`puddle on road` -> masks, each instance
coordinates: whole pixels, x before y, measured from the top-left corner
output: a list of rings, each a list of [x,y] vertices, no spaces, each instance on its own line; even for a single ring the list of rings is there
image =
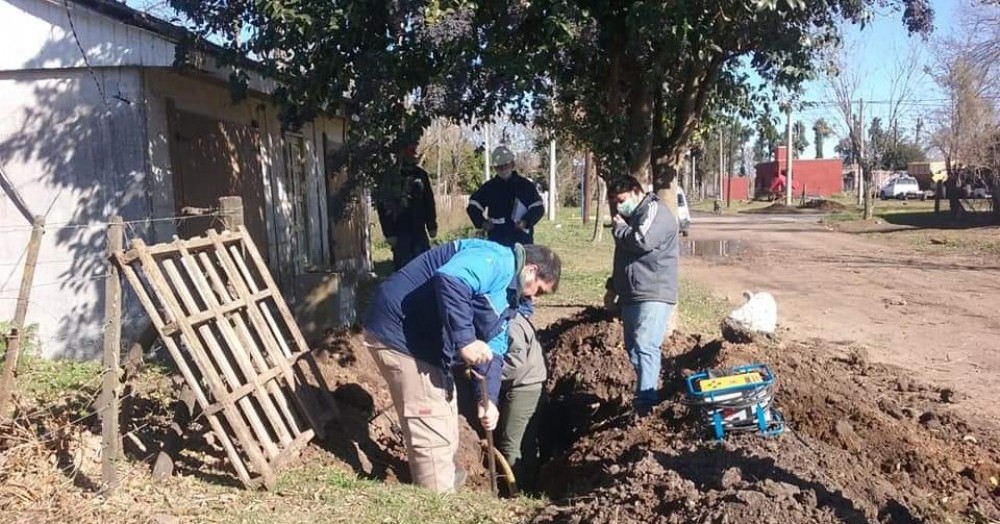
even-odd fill
[[[737,240],[693,240],[682,240],[680,250],[682,256],[695,257],[705,257],[709,258],[737,256],[747,251],[747,246],[743,241]]]

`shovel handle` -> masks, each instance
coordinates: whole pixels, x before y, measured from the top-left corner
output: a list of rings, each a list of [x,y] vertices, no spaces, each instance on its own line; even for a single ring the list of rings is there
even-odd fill
[[[493,432],[484,428],[487,444],[487,458],[491,489],[492,492],[495,497],[499,496],[496,466],[496,459],[492,450],[494,450],[494,441]],[[487,388],[487,381],[485,376],[470,368],[469,373],[472,377],[478,381],[480,392],[480,402],[484,409],[489,405],[489,394]]]

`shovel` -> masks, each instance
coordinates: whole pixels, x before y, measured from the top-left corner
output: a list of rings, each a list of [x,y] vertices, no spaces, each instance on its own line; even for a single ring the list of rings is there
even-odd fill
[[[484,428],[488,447],[486,452],[487,456],[491,490],[495,497],[499,496],[497,479],[494,441],[493,432]],[[489,394],[487,388],[487,384],[486,377],[478,373],[474,370],[470,368],[468,372],[471,377],[478,381],[480,392],[480,402],[482,406],[487,406],[489,402]]]

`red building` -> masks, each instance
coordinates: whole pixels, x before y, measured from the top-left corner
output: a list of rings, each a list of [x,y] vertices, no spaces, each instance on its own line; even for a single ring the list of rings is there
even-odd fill
[[[731,199],[732,200],[749,200],[752,194],[752,178],[747,176],[743,177],[731,176],[723,180],[723,200]]]
[[[797,198],[804,191],[807,196],[829,196],[843,192],[843,161],[837,157],[832,159],[794,159],[792,171],[793,189]],[[755,191],[755,196],[763,196],[768,193],[776,177],[786,174],[786,147],[777,147],[775,154],[778,160],[755,165],[756,172]],[[732,196],[738,195],[735,187]]]

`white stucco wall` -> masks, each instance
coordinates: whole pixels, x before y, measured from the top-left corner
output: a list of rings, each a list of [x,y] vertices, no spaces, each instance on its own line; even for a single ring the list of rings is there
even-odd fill
[[[6,0],[0,3],[0,35],[4,35],[4,47],[0,57],[0,71],[14,71],[38,69],[82,68],[88,65],[95,68],[136,66],[149,68],[174,66],[176,55],[175,42],[165,36],[146,29],[130,25],[69,1],[69,10],[63,0]],[[200,52],[192,52],[188,63],[221,80],[228,79],[228,71],[218,67],[214,58]],[[261,92],[271,92],[276,84],[272,81],[251,70],[248,74],[250,87]]]
[[[92,358],[100,354],[106,248],[106,221],[112,214],[121,214],[127,221],[148,218],[157,193],[148,184],[145,166],[141,75],[134,69],[110,69],[91,72],[83,70],[0,72],[0,165],[34,215],[44,215],[47,225],[34,280],[27,322],[39,324],[42,355],[48,357]],[[0,194],[0,318],[12,318],[18,292],[25,251],[29,236],[29,224],[5,193]],[[127,228],[127,233],[147,235],[146,224],[136,223]],[[119,95],[120,99],[103,99],[96,83]],[[139,312],[132,303],[125,317],[133,317]]]
[[[275,277],[289,290],[301,269],[292,222],[292,196],[285,165],[283,135],[276,108],[258,96],[234,105],[224,83],[225,73],[216,69],[213,60],[202,60],[203,73],[181,73],[173,69],[174,44],[160,35],[121,22],[70,3],[70,15],[60,0],[10,0],[0,3],[0,34],[6,35],[0,65],[0,166],[35,215],[44,215],[49,225],[42,245],[29,307],[28,324],[38,324],[42,357],[51,358],[99,359],[102,346],[107,218],[118,213],[133,222],[126,227],[126,237],[141,236],[148,244],[171,239],[176,226],[164,218],[176,215],[171,167],[167,111],[168,98],[180,110],[247,125],[254,121],[260,131],[270,266],[285,269]],[[31,226],[7,195],[0,191],[0,320],[12,318]],[[298,131],[307,141],[312,173],[323,176],[323,131],[335,142],[343,137],[342,119],[323,119]],[[146,323],[145,316],[126,287],[125,341]],[[268,93],[274,83],[251,73],[251,89]],[[325,207],[325,201],[313,200],[312,204]],[[68,28],[72,18],[77,37]],[[91,67],[86,69],[81,46]],[[319,190],[308,196],[318,200]]]

